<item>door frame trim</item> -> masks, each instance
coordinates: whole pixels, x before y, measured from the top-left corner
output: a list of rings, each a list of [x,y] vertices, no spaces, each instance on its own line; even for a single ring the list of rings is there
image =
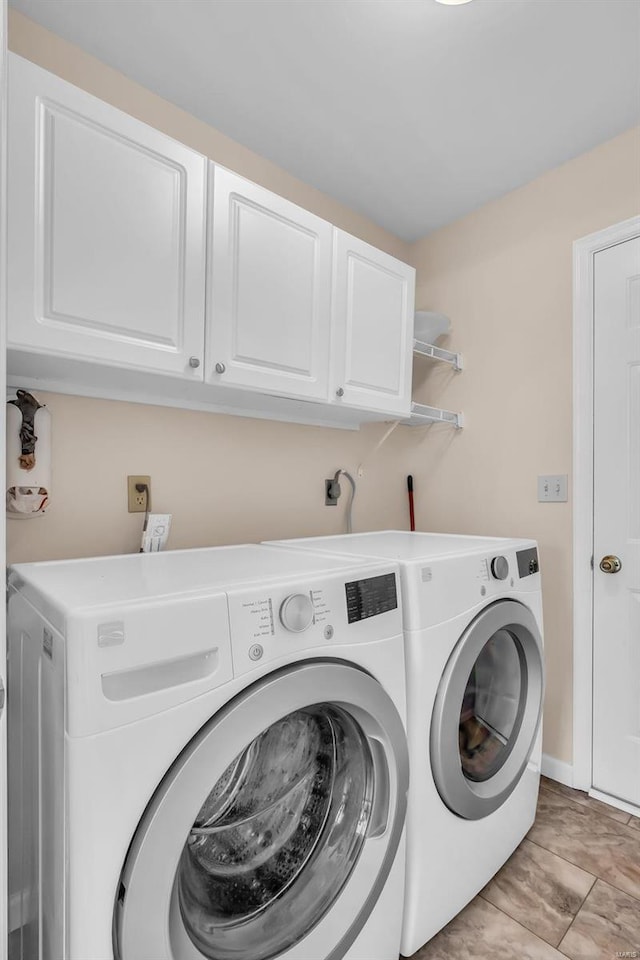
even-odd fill
[[[0,390],[2,397],[6,400],[6,340],[7,318],[7,274],[8,228],[7,201],[8,194],[7,177],[7,118],[8,0],[0,0]],[[0,719],[0,839],[0,960],[6,960],[8,947],[9,923],[8,900],[8,827],[7,808],[8,804],[7,769],[7,710],[3,709]],[[0,610],[0,675],[6,688],[6,604],[2,603]],[[4,512],[0,518],[0,562],[3,578],[6,582],[6,516]],[[0,430],[0,470],[4,476],[6,466],[6,428],[4,418]]]
[[[640,236],[640,216],[636,216],[574,241],[573,248],[573,597],[573,787],[588,791],[592,788],[593,602],[593,539],[594,485],[593,480],[594,458],[593,428],[594,418],[593,346],[594,326],[594,258],[596,253]]]

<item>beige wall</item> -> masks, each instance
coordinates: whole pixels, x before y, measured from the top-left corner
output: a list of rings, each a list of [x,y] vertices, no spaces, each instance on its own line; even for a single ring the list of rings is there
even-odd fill
[[[615,138],[415,244],[412,257],[418,271],[417,306],[443,311],[453,319],[452,344],[464,353],[465,371],[457,376],[440,369],[431,371],[425,390],[434,403],[466,412],[467,428],[451,442],[451,435],[434,433],[421,472],[420,525],[433,530],[536,537],[540,541],[544,582],[547,676],[544,751],[570,763],[572,745],[572,505],[537,503],[536,475],[572,472],[572,241],[640,212],[640,130],[635,129]]]
[[[239,542],[266,538],[339,532],[344,509],[323,507],[323,479],[340,466],[353,470],[365,458],[365,474],[359,484],[354,516],[356,530],[407,526],[405,478],[410,471],[416,479],[418,528],[535,537],[540,541],[544,567],[548,680],[544,751],[566,761],[571,759],[571,505],[537,505],[536,475],[571,472],[571,244],[574,239],[639,212],[639,131],[624,134],[412,246],[405,243],[16,13],[10,10],[10,48],[267,187],[418,267],[418,307],[442,310],[450,315],[455,329],[450,343],[465,354],[466,370],[460,375],[426,360],[416,360],[416,398],[465,411],[468,427],[459,434],[447,428],[410,429],[399,426],[379,451],[374,448],[387,427],[374,424],[357,433],[114,402],[41,395],[52,409],[54,429],[54,504],[45,518],[8,522],[9,561],[103,554],[137,549],[141,517],[126,513],[125,474],[151,473],[155,510],[174,513],[171,547]]]
[[[365,475],[360,479],[353,513],[356,529],[407,527],[406,477],[425,457],[427,440],[405,427],[398,427],[378,452],[373,449],[389,425],[376,423],[356,432],[141,405],[38,393],[51,410],[53,431],[53,497],[51,510],[40,518],[8,521],[8,549],[10,562],[129,552],[139,548],[142,517],[127,513],[126,474],[149,474],[152,479],[152,509],[173,514],[171,548],[246,542],[272,538],[342,532],[349,485],[345,482],[339,507],[324,507],[324,479],[341,466],[354,473],[363,460]]]

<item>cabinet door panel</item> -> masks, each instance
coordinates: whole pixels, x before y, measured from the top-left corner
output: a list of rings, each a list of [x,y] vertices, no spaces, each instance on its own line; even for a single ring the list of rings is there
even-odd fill
[[[191,150],[20,58],[12,58],[10,80],[9,228],[12,236],[10,255],[10,345],[114,364],[123,364],[201,380],[202,372],[188,365],[190,356],[202,359],[204,340],[204,285],[206,160]]]
[[[211,164],[210,193],[213,197],[210,274],[210,296],[207,323],[207,376],[212,382],[301,397],[326,399],[328,387],[328,362],[330,331],[330,311],[332,226],[284,199],[225,170]],[[216,364],[225,366],[222,374],[216,370]]]
[[[392,416],[409,415],[411,399],[411,373],[415,280],[415,272],[413,268],[355,238],[336,229],[334,284],[334,321],[335,329],[333,353],[334,391],[344,391],[337,402],[374,411],[388,412]]]

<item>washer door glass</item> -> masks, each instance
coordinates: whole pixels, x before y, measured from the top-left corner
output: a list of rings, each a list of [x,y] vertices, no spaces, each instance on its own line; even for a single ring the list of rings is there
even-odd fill
[[[522,711],[524,670],[521,664],[522,654],[518,639],[507,630],[502,629],[495,632],[484,645],[473,666],[463,696],[459,727],[459,746],[462,769],[468,780],[483,781],[494,775],[505,761],[518,733]]]
[[[155,791],[135,832],[122,871],[113,916],[114,957],[118,960],[271,960],[343,959],[367,922],[393,866],[402,837],[409,777],[405,729],[395,704],[376,679],[352,664],[315,660],[269,673],[217,710],[184,747]]]
[[[373,800],[373,763],[367,740],[354,718],[335,705],[321,704],[289,714],[264,731],[232,762],[214,786],[198,814],[183,849],[177,876],[178,897],[183,924],[196,947],[211,960],[224,960],[245,956],[260,960],[275,956],[303,937],[326,912],[347,881],[365,841]],[[289,901],[294,896],[296,907],[292,914]]]

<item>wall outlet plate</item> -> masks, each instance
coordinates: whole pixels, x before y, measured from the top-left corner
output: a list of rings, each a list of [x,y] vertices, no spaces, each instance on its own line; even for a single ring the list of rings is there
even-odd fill
[[[333,478],[329,479],[325,479],[325,506],[336,506],[338,502],[338,497],[332,496],[331,493],[334,487],[334,482]]]
[[[128,502],[128,512],[132,513],[141,512],[145,512],[151,507],[151,499],[150,495],[151,489],[151,483],[150,476],[138,475],[129,475],[127,478]],[[146,485],[147,490],[140,491],[136,489],[138,485]]]

